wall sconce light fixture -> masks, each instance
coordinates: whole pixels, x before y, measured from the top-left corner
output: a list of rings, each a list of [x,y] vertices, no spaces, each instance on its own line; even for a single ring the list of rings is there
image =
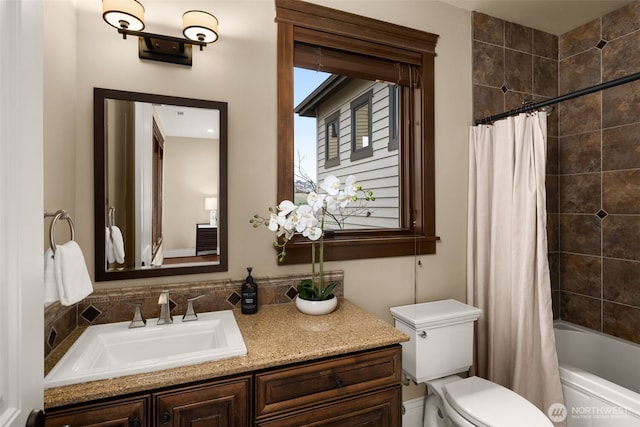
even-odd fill
[[[218,39],[218,19],[210,13],[198,10],[191,10],[183,13],[183,33],[186,38],[180,38],[142,32],[145,27],[144,20],[144,7],[138,0],[103,0],[103,19],[110,25],[117,29],[124,39],[129,35],[138,37],[139,43],[139,58],[192,66],[192,45],[199,46],[201,51],[208,44],[214,42]]]

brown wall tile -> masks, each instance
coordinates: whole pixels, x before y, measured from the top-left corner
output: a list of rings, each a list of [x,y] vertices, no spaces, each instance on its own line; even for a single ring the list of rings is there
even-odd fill
[[[559,138],[555,136],[548,136],[547,139],[546,171],[547,174],[558,174]]]
[[[602,126],[606,128],[640,122],[640,80],[636,80],[635,82],[629,83],[602,91],[602,103],[603,107],[602,114]]]
[[[504,73],[505,83],[508,89],[520,92],[532,93],[532,76],[533,58],[531,54],[524,53],[508,49],[505,49],[504,65],[505,67]]]
[[[533,59],[533,85],[532,90],[534,94],[551,98],[558,96],[558,62],[555,60],[534,56]]]
[[[548,237],[547,235],[548,243],[548,248],[549,252],[555,252],[559,250],[559,214],[552,213],[547,215],[547,229]]]
[[[504,111],[504,94],[500,89],[477,85],[473,85],[473,102],[474,120],[480,119],[501,113]]]
[[[546,189],[546,209],[548,213],[559,213],[559,194],[558,181],[559,177],[556,175],[545,175]]]
[[[640,343],[640,309],[605,301],[603,303],[603,332],[635,343]]]
[[[603,130],[602,135],[602,166],[603,170],[616,170],[623,169],[640,168],[640,122],[632,124]]]
[[[532,42],[533,44],[532,28],[526,27],[522,25],[506,21],[505,22],[505,47],[527,53],[532,53]]]
[[[601,300],[599,299],[583,296],[567,292],[560,290],[560,314],[562,319],[579,325],[599,331],[601,330]]]
[[[601,154],[600,131],[569,136],[560,138],[558,151],[559,163],[559,170],[560,174],[590,173],[600,171]]]
[[[603,82],[627,76],[635,73],[640,72],[640,30],[633,33],[609,42],[602,50],[602,78]]]
[[[557,320],[561,318],[560,307],[560,296],[561,292],[558,290],[553,290],[551,295],[552,299],[552,303],[553,319]]]
[[[559,241],[560,251],[581,254],[599,256],[601,253],[601,228],[600,219],[595,215],[573,214],[560,214],[559,218],[560,236]]]
[[[505,79],[504,72],[505,65],[504,58],[504,49],[496,46],[485,43],[475,41],[473,44],[473,84],[480,84],[495,87],[501,87],[504,83]]]
[[[597,298],[601,298],[601,279],[600,275],[602,262],[600,257],[561,253],[559,261],[560,287],[561,290]]]
[[[558,80],[559,86],[559,94],[565,94],[596,85],[601,83],[601,51],[595,47],[585,51],[559,62],[559,76]]]
[[[600,19],[596,19],[577,28],[559,36],[559,40],[558,55],[559,59],[563,59],[572,56],[596,46],[600,39]]]
[[[559,272],[560,263],[559,259],[560,255],[558,252],[552,252],[548,254],[548,259],[550,274],[551,290],[560,290],[560,270]]]
[[[607,300],[640,307],[640,262],[607,258],[603,258],[603,297]]]
[[[602,173],[603,209],[610,214],[640,214],[640,169],[628,170]],[[638,244],[640,247],[640,240]]]
[[[501,19],[477,12],[472,12],[473,34],[473,39],[502,46],[504,46],[504,21]]]
[[[623,215],[608,215],[603,221],[602,228],[603,256],[608,257],[640,261],[640,215],[635,216]]]
[[[536,55],[551,59],[557,61],[558,57],[558,36],[538,30],[534,29],[533,32],[533,49],[532,53]]]
[[[571,100],[559,104],[559,132],[560,136],[564,136],[573,135],[600,129],[601,123],[601,92],[584,96]]]
[[[640,29],[640,1],[636,1],[628,5],[622,7],[602,17],[602,35],[605,40],[612,40]]]
[[[588,174],[564,175],[559,176],[559,212],[564,213],[570,213],[593,214],[597,213],[601,207],[601,180],[599,172]]]

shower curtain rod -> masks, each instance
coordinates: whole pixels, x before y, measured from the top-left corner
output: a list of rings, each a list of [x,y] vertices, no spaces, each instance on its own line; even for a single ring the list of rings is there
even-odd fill
[[[476,126],[477,125],[490,123],[503,118],[540,109],[547,106],[565,101],[606,89],[631,82],[640,79],[640,72],[593,86],[543,101],[524,105],[516,109],[481,119],[475,121]]]

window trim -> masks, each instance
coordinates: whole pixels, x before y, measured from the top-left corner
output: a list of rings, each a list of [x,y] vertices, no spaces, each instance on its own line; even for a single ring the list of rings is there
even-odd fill
[[[388,151],[399,150],[400,130],[400,120],[395,119],[401,112],[400,108],[401,104],[400,97],[400,89],[397,85],[389,84],[389,103],[388,101],[389,108],[389,136]]]
[[[369,90],[352,101],[350,105],[351,117],[351,150],[350,161],[356,161],[361,160],[373,156],[372,120],[373,96],[373,90]],[[367,104],[368,111],[367,120],[368,138],[369,142],[368,146],[357,149],[357,118],[356,111]]]
[[[294,57],[297,47],[308,48],[308,53],[319,46],[323,52],[323,63],[333,62],[334,70],[341,64],[341,51],[363,57],[358,63],[365,74],[377,73],[402,86],[402,112],[414,114],[402,123],[403,147],[400,151],[402,206],[399,228],[376,230],[338,230],[325,240],[324,259],[328,261],[410,255],[435,253],[437,237],[435,233],[434,90],[434,64],[437,35],[297,0],[276,0],[277,64],[278,177],[277,200],[293,199],[294,153],[293,120],[293,77],[294,65],[302,66]],[[311,260],[311,242],[298,236],[288,242],[284,264],[307,263]],[[308,60],[307,68],[314,64],[319,65],[313,55],[308,55],[299,61]],[[408,86],[420,82],[420,88]],[[394,63],[408,66],[391,67]],[[416,68],[420,74],[414,75]]]
[[[324,122],[325,134],[325,157],[324,168],[326,169],[335,167],[340,165],[340,111],[338,110],[325,118]],[[337,139],[337,156],[329,159],[329,126],[334,123],[338,124],[337,125],[338,130]]]

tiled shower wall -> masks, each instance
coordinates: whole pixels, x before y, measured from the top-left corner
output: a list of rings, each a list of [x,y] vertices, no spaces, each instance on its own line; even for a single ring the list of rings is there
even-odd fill
[[[558,104],[550,117],[548,130],[547,189],[549,256],[555,317],[640,343],[640,81]],[[529,98],[535,101],[567,93],[640,71],[640,0],[558,37],[474,12],[473,55],[474,119],[510,110]],[[531,36],[531,49],[523,41]],[[517,34],[522,42],[515,43]]]

